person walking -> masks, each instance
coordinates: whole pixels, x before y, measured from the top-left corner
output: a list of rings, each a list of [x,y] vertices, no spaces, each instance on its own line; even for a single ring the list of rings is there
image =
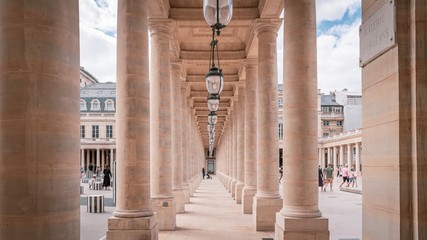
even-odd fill
[[[346,163],[345,165],[342,169],[343,182],[341,183],[340,187],[346,182],[347,182],[347,186],[348,188],[349,180],[349,171],[348,166]]]
[[[319,164],[318,171],[318,185],[320,188],[322,192],[323,190],[323,172],[321,167]]]
[[[111,172],[109,168],[109,165],[107,164],[104,169],[103,172],[104,177],[103,181],[103,185],[102,185],[105,190],[109,190],[111,179]]]
[[[330,191],[334,191],[332,190],[333,184],[333,170],[334,172],[332,165],[333,164],[329,164],[327,168],[325,170],[325,176],[326,174],[325,180],[324,191],[326,192],[327,185],[329,184],[330,186]]]
[[[205,178],[205,174],[206,176],[205,172],[205,168],[202,168],[202,176],[204,180]]]

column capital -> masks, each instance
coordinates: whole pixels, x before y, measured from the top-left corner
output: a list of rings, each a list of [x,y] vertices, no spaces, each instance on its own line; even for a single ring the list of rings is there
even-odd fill
[[[160,19],[150,18],[149,20],[149,24],[148,29],[149,27],[150,36],[152,36],[156,34],[165,34],[169,37],[171,36],[172,30],[172,26],[173,20],[171,19]]]
[[[271,32],[276,34],[277,36],[277,33],[282,23],[283,18],[279,18],[277,19],[256,19],[254,24],[253,29],[257,36],[262,33],[265,32]]]

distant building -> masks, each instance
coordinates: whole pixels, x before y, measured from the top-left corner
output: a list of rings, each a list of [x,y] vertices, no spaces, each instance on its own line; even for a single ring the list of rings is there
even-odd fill
[[[81,147],[81,168],[86,171],[90,163],[103,169],[106,164],[110,165],[115,160],[116,136],[115,118],[116,108],[116,84],[111,82],[107,83],[100,83],[91,75],[81,69],[80,83],[84,82],[84,87],[81,88],[80,93],[80,109],[81,123],[80,127]]]
[[[343,106],[344,116],[345,120],[343,126],[343,131],[345,132],[361,128],[362,126],[362,97],[360,93],[350,92],[345,89],[341,91],[334,91],[335,98],[337,103]]]

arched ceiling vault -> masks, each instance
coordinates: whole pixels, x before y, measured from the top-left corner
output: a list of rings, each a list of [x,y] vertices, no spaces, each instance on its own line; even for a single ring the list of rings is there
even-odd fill
[[[205,75],[208,71],[210,43],[212,36],[212,31],[205,21],[203,14],[203,0],[151,0],[150,4],[149,13],[150,18],[168,18],[173,20],[173,26],[171,46],[171,59],[180,60],[183,64],[182,82],[187,88],[187,97],[191,104],[193,114],[205,147],[208,148],[207,114],[208,116],[207,99],[208,94],[205,85]],[[220,107],[217,112],[218,116],[218,122],[216,128],[216,139],[215,144],[217,144],[222,135],[230,114],[233,109],[233,101],[237,100],[237,86],[244,83],[245,78],[244,59],[257,58],[257,47],[258,43],[253,29],[254,21],[260,18],[279,18],[283,8],[283,0],[233,0],[233,18],[226,28],[222,30],[219,37],[220,63],[223,70],[225,86],[221,94],[221,100]]]

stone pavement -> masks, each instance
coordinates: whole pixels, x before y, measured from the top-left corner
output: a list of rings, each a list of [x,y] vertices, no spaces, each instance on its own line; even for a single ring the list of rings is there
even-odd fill
[[[161,231],[159,234],[159,240],[215,240],[219,239],[224,240],[261,240],[264,238],[273,238],[275,232],[257,232],[253,230],[252,221],[252,215],[246,215],[241,213],[241,205],[235,204],[231,196],[214,175],[212,180],[203,180],[195,192],[190,204],[186,204],[186,214],[177,214],[177,230],[173,231]],[[327,192],[319,192],[319,207],[325,217],[329,218],[330,240],[361,239],[362,213],[362,196],[359,194],[350,193],[338,190],[342,179],[335,179],[332,192],[330,192],[328,187]],[[105,207],[105,213],[87,213],[86,206],[81,205],[81,240],[95,240],[102,239],[106,232],[107,228],[107,220],[113,213],[115,207]],[[105,198],[112,198],[112,191],[89,191],[85,185],[85,195],[90,194],[100,194],[105,196]],[[361,190],[361,178],[359,176],[359,188],[356,189]]]

